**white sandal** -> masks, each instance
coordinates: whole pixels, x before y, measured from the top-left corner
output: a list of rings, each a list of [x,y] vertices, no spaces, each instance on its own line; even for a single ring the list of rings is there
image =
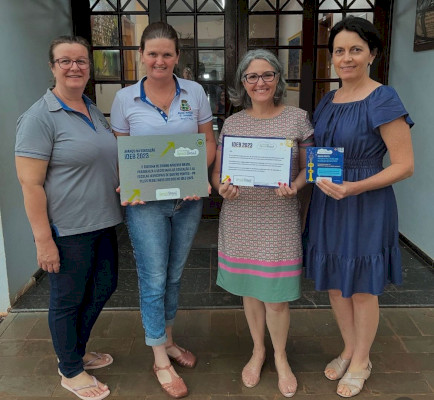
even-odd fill
[[[338,383],[338,387],[341,386],[346,386],[350,390],[351,394],[349,395],[343,395],[337,391],[337,394],[342,397],[347,398],[353,397],[360,393],[366,380],[370,377],[372,366],[371,362],[369,362],[367,368],[363,370],[355,372],[347,372]]]
[[[333,381],[337,380],[343,377],[343,376],[347,370],[349,365],[351,361],[351,359],[342,359],[340,355],[339,356],[326,365],[324,372],[325,377],[330,380]],[[331,378],[326,374],[326,370],[327,370],[330,369],[334,370],[336,374],[336,378]]]
[[[94,388],[98,387],[98,383],[97,379],[93,376],[92,375],[93,380],[93,384],[86,385],[78,387],[72,387],[62,381],[61,382],[61,386],[74,394],[79,398],[83,400],[101,400],[105,398],[110,395],[110,390],[108,389],[99,395],[95,396],[89,396],[81,395],[77,392],[84,389],[87,389]]]
[[[109,354],[93,352],[89,352],[94,356],[94,358],[88,361],[83,363],[83,369],[86,370],[91,370],[96,369],[103,368],[113,363],[113,357]],[[94,365],[95,362],[104,359],[105,363],[104,364]]]

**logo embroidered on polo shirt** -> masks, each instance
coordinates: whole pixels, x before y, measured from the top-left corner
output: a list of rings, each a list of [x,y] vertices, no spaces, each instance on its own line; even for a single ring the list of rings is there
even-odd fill
[[[104,116],[100,116],[98,117],[100,121],[106,130],[110,131],[110,126],[108,122],[105,118]]]
[[[180,110],[183,111],[191,111],[191,107],[188,103],[187,100],[183,99],[184,100],[181,100],[180,106]]]

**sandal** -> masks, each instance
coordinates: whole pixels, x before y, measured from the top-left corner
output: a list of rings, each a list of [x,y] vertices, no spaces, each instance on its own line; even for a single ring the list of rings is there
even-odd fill
[[[89,370],[102,368],[107,366],[113,363],[113,357],[109,354],[99,353],[95,352],[89,352],[96,357],[91,360],[85,363],[83,361],[83,369],[85,370]],[[95,361],[103,359],[103,358],[107,359],[107,362],[103,364],[97,365],[92,365]],[[60,376],[64,376],[63,375],[58,367],[58,373]],[[60,363],[59,358],[57,358],[57,362]]]
[[[97,379],[93,376],[92,375],[93,380],[93,384],[77,387],[72,387],[61,381],[61,386],[74,394],[79,398],[83,400],[90,400],[88,399],[97,400],[101,400],[105,398],[110,394],[110,390],[108,390],[108,389],[101,394],[97,396],[87,396],[81,395],[77,392],[84,389],[88,389],[98,387],[98,383]]]
[[[174,361],[179,365],[183,367],[190,368],[194,368],[196,364],[197,360],[197,358],[189,351],[181,347],[174,343],[173,344],[166,347],[166,350],[170,348],[174,347],[180,351],[181,353],[179,356],[175,357],[168,354],[169,359],[173,360]]]
[[[349,398],[355,396],[360,393],[366,380],[368,379],[371,373],[372,365],[369,361],[367,368],[363,370],[355,372],[346,372],[341,380],[339,381],[338,386],[346,386],[350,390],[351,394],[349,395],[343,395],[337,391],[338,395],[345,398]]]
[[[348,368],[349,365],[351,361],[351,359],[342,359],[340,355],[325,366],[324,374],[326,378],[332,381],[338,380],[338,379],[342,378]],[[334,370],[336,374],[336,378],[330,378],[325,371],[328,369],[332,369]]]
[[[107,366],[113,363],[113,359],[111,355],[109,354],[100,353],[94,352],[90,352],[94,357],[94,358],[84,363],[83,364],[83,369],[85,370],[89,370],[102,368]],[[103,360],[104,359],[107,361],[103,364],[95,365],[92,364],[99,360]]]
[[[261,372],[265,362],[265,356],[260,367],[258,374],[257,372],[253,367],[249,366],[250,360],[249,361],[243,368],[241,376],[243,385],[248,388],[252,388],[256,386],[259,383],[261,375]],[[253,377],[254,378],[253,383],[251,383],[252,381],[245,378],[249,377]]]
[[[293,376],[288,378],[280,379],[279,378],[278,385],[279,390],[284,397],[289,398],[293,397],[295,395],[297,388],[297,381],[295,375],[291,372],[292,375]],[[292,386],[291,385],[292,378],[295,380],[295,388],[293,392],[286,392],[288,386]]]
[[[154,364],[153,368],[153,372],[155,376],[160,384],[164,392],[173,398],[182,398],[188,396],[188,390],[182,378],[174,374],[171,370],[172,365],[170,364],[165,367],[158,367]],[[161,383],[158,378],[157,372],[161,370],[167,370],[171,377],[171,382],[165,383]]]

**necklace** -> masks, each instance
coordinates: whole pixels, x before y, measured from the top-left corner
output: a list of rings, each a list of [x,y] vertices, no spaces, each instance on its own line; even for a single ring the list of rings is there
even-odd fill
[[[166,113],[170,108],[170,106],[174,97],[175,92],[176,88],[172,86],[170,91],[168,95],[163,97],[164,96],[158,95],[158,96],[151,90],[150,89],[149,84],[146,84],[145,90],[146,96],[147,98],[151,100],[152,104],[153,104],[161,109]]]

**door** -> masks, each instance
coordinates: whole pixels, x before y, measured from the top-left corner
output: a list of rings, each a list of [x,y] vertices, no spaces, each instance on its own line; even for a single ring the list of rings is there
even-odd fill
[[[265,48],[275,53],[284,67],[287,88],[285,100],[286,104],[298,106],[312,113],[320,98],[328,91],[339,87],[339,81],[331,65],[327,44],[330,27],[347,15],[359,16],[375,23],[383,38],[384,52],[381,58],[371,69],[371,76],[382,83],[387,83],[390,40],[390,28],[393,0],[157,0],[73,0],[72,4],[74,32],[90,39],[93,51],[93,79],[87,91],[108,118],[114,95],[120,88],[134,83],[145,74],[140,62],[138,50],[142,31],[150,22],[163,20],[173,25],[180,37],[181,52],[177,75],[199,82],[205,88],[214,116],[213,128],[217,137],[225,118],[233,112],[227,96],[227,88],[232,85],[238,62],[249,49]],[[222,199],[214,192],[204,207],[204,216],[211,218],[218,216]]]
[[[173,25],[178,32],[181,40],[181,57],[177,73],[201,83],[207,93],[215,117],[214,126],[217,135],[219,129],[218,116],[223,120],[231,111],[227,97],[227,87],[231,85],[238,61],[250,49],[262,47],[274,52],[283,64],[287,83],[286,103],[299,106],[311,112],[322,95],[328,90],[339,86],[339,82],[330,65],[330,59],[327,48],[328,32],[333,25],[347,15],[356,15],[374,22],[382,36],[385,49],[383,55],[371,71],[371,77],[387,84],[391,17],[393,0],[168,0],[73,0],[72,4],[74,32],[89,39],[92,43],[94,64],[93,79],[88,91],[105,114],[109,116],[111,102],[116,91],[120,88],[135,82],[145,73],[139,61],[138,50],[141,33],[150,22],[164,20]],[[224,105],[220,104],[223,97]]]

